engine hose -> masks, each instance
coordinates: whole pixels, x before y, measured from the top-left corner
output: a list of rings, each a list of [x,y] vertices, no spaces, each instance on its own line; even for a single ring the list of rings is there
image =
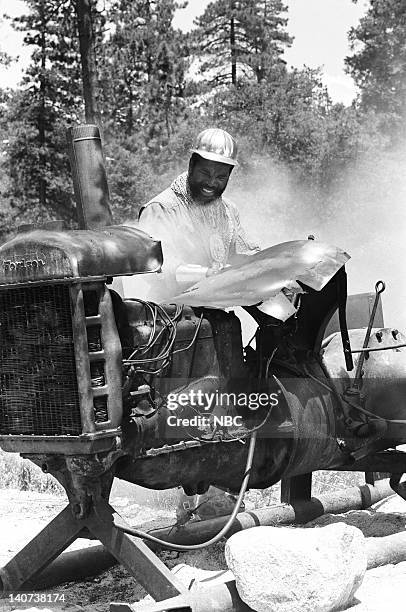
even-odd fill
[[[184,552],[201,549],[216,543],[229,531],[238,513],[249,482],[250,474],[252,466],[256,442],[257,433],[255,430],[250,438],[250,440],[244,476],[234,508],[227,522],[217,535],[205,542],[193,545],[182,545],[167,542],[142,531],[114,523],[115,527],[124,532],[133,536],[142,538],[155,543],[163,547],[180,552]]]

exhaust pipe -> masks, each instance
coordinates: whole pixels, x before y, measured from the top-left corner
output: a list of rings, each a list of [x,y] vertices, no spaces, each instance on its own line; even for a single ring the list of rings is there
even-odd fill
[[[109,191],[99,128],[95,125],[85,124],[69,128],[68,132],[69,150],[75,197],[77,208],[78,220],[80,229],[98,229],[113,224],[113,220],[110,205]]]

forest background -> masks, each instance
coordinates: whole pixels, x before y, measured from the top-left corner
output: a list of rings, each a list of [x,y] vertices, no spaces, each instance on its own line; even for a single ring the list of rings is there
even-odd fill
[[[288,11],[282,0],[216,0],[208,5],[187,35],[174,27],[173,20],[180,3],[166,0],[25,0],[26,14],[12,20],[13,27],[25,32],[25,44],[32,49],[31,60],[17,89],[0,89],[0,140],[2,147],[0,162],[0,237],[9,237],[21,223],[39,223],[51,219],[63,219],[70,228],[78,226],[66,144],[66,129],[80,122],[97,122],[101,127],[115,223],[136,221],[139,208],[185,168],[194,134],[212,124],[229,130],[239,142],[240,165],[230,184],[230,194],[236,199],[251,230],[265,247],[285,239],[304,238],[310,233],[340,245],[358,256],[357,279],[365,278],[366,263],[373,264],[371,280],[381,271],[380,262],[394,257],[397,268],[405,261],[404,242],[399,236],[406,227],[403,202],[406,196],[405,164],[406,66],[406,0],[370,0],[365,15],[349,33],[351,54],[344,61],[360,92],[351,106],[332,102],[318,69],[287,67],[283,52],[294,43],[288,32]],[[406,300],[406,287],[395,286],[392,292]],[[7,64],[13,61],[0,47],[0,62]]]

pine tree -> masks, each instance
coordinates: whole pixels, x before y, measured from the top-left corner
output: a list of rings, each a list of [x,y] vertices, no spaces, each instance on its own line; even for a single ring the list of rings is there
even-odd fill
[[[239,74],[254,75],[258,83],[268,77],[271,72],[279,69],[284,63],[282,57],[284,48],[290,45],[292,40],[285,30],[287,19],[283,16],[287,9],[281,0],[218,0],[209,4],[202,16],[195,21],[197,28],[194,32],[195,48],[202,58],[201,70],[212,83],[219,84],[228,83],[237,84]]]
[[[66,150],[66,128],[69,123],[77,122],[83,105],[80,88],[80,68],[77,41],[75,15],[70,0],[25,0],[30,12],[13,20],[14,27],[27,32],[23,41],[33,49],[31,62],[23,77],[20,88],[14,95],[8,106],[8,120],[10,127],[10,141],[6,163],[10,177],[10,188],[8,196],[13,206],[17,220],[38,221],[55,217],[71,221],[75,216],[71,194],[72,190]]]
[[[113,5],[109,18],[115,25],[115,30],[106,44],[103,75],[104,100],[114,126],[123,127],[127,137],[141,133],[144,145],[151,149],[158,148],[169,139],[172,132],[178,104],[181,100],[184,86],[184,50],[180,33],[173,29],[172,22],[175,10],[181,5],[173,0],[117,0]]]
[[[283,15],[286,9],[281,0],[255,0],[247,3],[246,8],[240,8],[244,25],[243,37],[240,43],[240,61],[252,69],[258,82],[265,80],[276,69],[285,63],[282,58],[285,46],[290,46],[293,40],[284,29],[288,20]]]
[[[373,109],[386,116],[383,122],[392,133],[396,133],[403,126],[406,115],[406,0],[371,0],[369,9],[356,28],[351,29],[349,37],[354,54],[346,59],[346,64],[351,75],[360,89],[360,99],[363,109]]]

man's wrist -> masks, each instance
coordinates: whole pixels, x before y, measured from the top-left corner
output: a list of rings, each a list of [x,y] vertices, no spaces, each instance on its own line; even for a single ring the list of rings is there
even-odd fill
[[[209,268],[204,266],[193,264],[180,264],[176,269],[175,274],[177,282],[182,284],[187,283],[192,284],[197,282],[201,280],[206,277]]]

